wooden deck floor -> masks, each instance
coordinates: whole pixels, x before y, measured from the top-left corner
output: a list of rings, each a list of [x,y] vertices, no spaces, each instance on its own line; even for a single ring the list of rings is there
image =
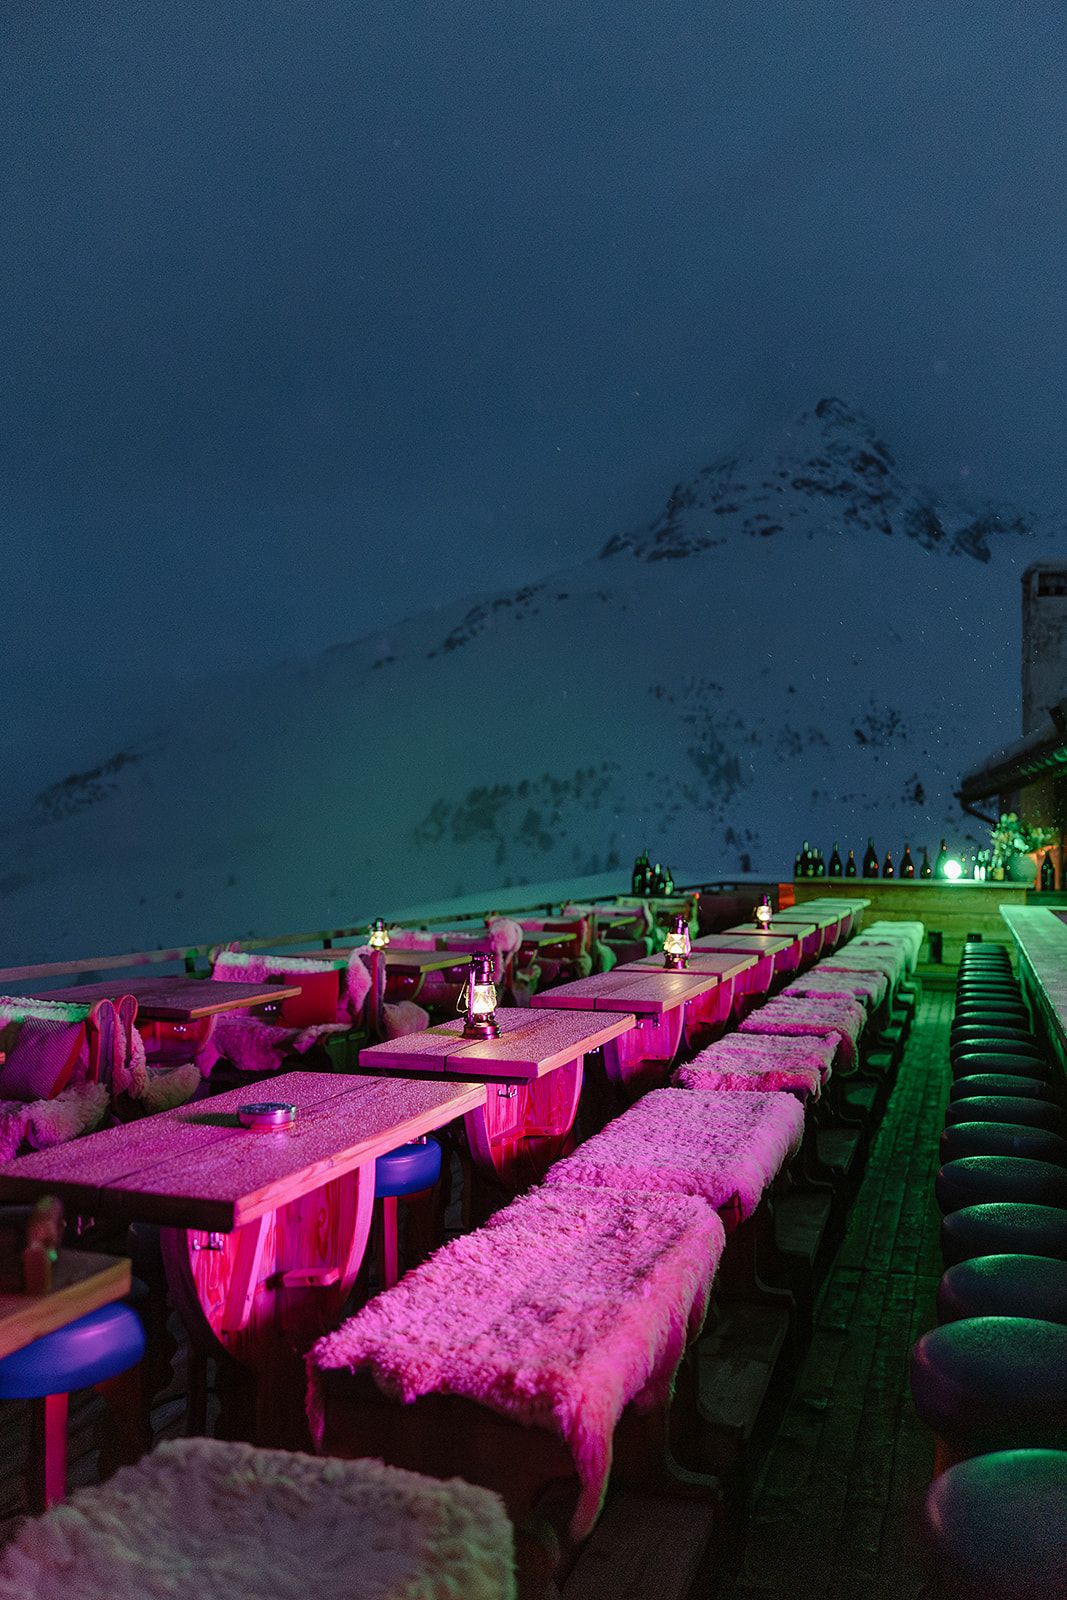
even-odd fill
[[[947,1046],[952,996],[928,991],[915,1021],[899,1074],[842,1242],[817,1309],[814,1335],[787,1409],[757,1481],[741,1569],[718,1588],[718,1600],[913,1600],[922,1592],[916,1533],[917,1512],[931,1471],[932,1441],[909,1404],[908,1359],[913,1341],[935,1322],[934,1297],[941,1273],[938,1212],[932,1196],[939,1138],[948,1091]]]

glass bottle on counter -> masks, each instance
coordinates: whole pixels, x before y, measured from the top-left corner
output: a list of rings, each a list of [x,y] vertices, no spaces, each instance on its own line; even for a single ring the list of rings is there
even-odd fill
[[[832,878],[840,878],[843,874],[843,866],[836,840],[833,844],[831,856],[827,868],[827,875]]]
[[[637,897],[646,895],[648,891],[648,878],[650,867],[647,848],[635,860],[632,877],[632,896]]]
[[[873,838],[869,837],[867,849],[863,861],[863,877],[877,879],[879,875],[879,865],[878,858],[873,845]]]
[[[844,874],[847,878],[856,878],[858,870],[855,858],[854,849],[849,849]]]
[[[919,870],[919,877],[924,880],[928,880],[933,876],[933,871],[929,859],[928,849],[924,845],[922,863]]]
[[[940,879],[945,878],[945,866],[948,859],[948,855],[946,842],[943,838],[940,842],[938,854],[935,861],[934,868],[934,877]]]
[[[882,874],[883,878],[890,879],[895,878],[895,869],[891,852],[887,850],[884,864],[882,870]]]
[[[910,844],[906,842],[904,848],[903,854],[901,858],[899,875],[903,879],[914,879],[916,874],[914,862],[910,850]]]
[[[1055,890],[1056,884],[1056,875],[1050,852],[1046,851],[1043,856],[1040,869],[1040,891],[1047,892]]]

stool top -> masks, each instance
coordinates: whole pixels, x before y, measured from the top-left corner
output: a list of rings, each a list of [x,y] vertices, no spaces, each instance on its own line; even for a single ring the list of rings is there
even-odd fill
[[[942,1254],[949,1264],[979,1256],[1004,1252],[1047,1255],[1067,1260],[1067,1210],[1052,1205],[999,1201],[970,1205],[946,1216],[941,1225]]]
[[[1067,1261],[1035,1255],[1001,1253],[977,1258],[951,1266],[942,1276],[937,1295],[938,1316],[941,1323],[979,1316],[1023,1316],[1067,1324]]]
[[[987,1454],[959,1463],[937,1477],[927,1491],[924,1512],[926,1538],[938,1570],[956,1592],[982,1594],[989,1600],[1032,1600],[1035,1595],[1067,1594],[1067,1451],[1020,1449]]]
[[[982,1316],[957,1321],[929,1331],[918,1340],[911,1355],[911,1386],[914,1403],[921,1418],[940,1436],[973,1449],[1007,1447],[1031,1440],[1040,1445],[1062,1436],[1067,1423],[1067,1326],[1019,1316]]]
[[[943,1211],[957,1210],[970,1204],[997,1201],[1035,1203],[1052,1207],[1067,1207],[1067,1170],[1050,1162],[1024,1157],[993,1155],[962,1156],[946,1162],[937,1174],[935,1185],[938,1202]]]

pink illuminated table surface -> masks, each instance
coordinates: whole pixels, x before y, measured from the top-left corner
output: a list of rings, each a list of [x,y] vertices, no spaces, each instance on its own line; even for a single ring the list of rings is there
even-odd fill
[[[198,1348],[210,1355],[222,1350],[252,1371],[257,1381],[257,1436],[263,1440],[301,1434],[303,1386],[297,1356],[338,1319],[363,1257],[372,1216],[375,1158],[473,1111],[485,1101],[485,1085],[473,1082],[401,1082],[391,1079],[304,1072],[280,1075],[269,1082],[269,1098],[297,1106],[296,1120],[290,1127],[262,1133],[240,1126],[236,1112],[263,1090],[256,1084],[21,1157],[0,1166],[0,1199],[25,1201],[56,1194],[70,1213],[161,1223],[162,1248],[172,1295]]]
[[[790,917],[783,913],[774,916],[770,931],[772,935],[796,939],[799,947],[798,965],[808,965],[817,958],[823,946],[825,930],[809,920],[805,921]],[[762,936],[762,931],[754,921],[731,927],[725,931],[730,935]]]
[[[738,951],[753,954],[756,964],[747,978],[748,993],[760,997],[769,993],[775,979],[794,969],[799,961],[799,944],[790,934],[753,936],[725,933],[715,933],[702,936],[693,941],[693,954]]]
[[[820,897],[811,901],[804,900],[787,909],[790,914],[807,916],[817,910],[836,912],[841,918],[841,929],[840,938],[847,939],[857,931],[862,921],[863,913],[871,903],[868,897]]]
[[[533,996],[532,1005],[603,1013],[627,1011],[636,1014],[636,1026],[605,1044],[603,1054],[607,1077],[633,1095],[664,1083],[684,1034],[697,1036],[703,1030],[711,1030],[718,1021],[720,977],[715,973],[664,970],[661,965],[658,971],[636,964],[593,975]]]
[[[43,991],[30,998],[90,1005],[101,999],[117,1000],[127,994],[137,998],[139,1016],[150,1020],[188,1022],[231,1010],[273,1006],[301,994],[299,986],[279,984],[228,983],[180,976],[118,979],[90,985],[79,985]]]
[[[719,977],[718,987],[713,991],[714,1007],[703,1020],[724,1023],[732,1017],[740,1018],[755,1000],[769,992],[773,961],[760,952],[693,948],[687,962],[686,971]],[[620,970],[665,970],[663,954],[642,957]]]
[[[495,1012],[501,1035],[491,1040],[464,1039],[462,1018],[360,1051],[359,1066],[373,1072],[436,1079],[451,1077],[483,1080],[487,1086],[486,1100],[466,1114],[464,1125],[471,1158],[483,1173],[512,1190],[542,1176],[563,1151],[570,1137],[582,1089],[585,1054],[606,1047],[636,1026],[632,1014],[592,1015],[563,1010],[500,1007]]]

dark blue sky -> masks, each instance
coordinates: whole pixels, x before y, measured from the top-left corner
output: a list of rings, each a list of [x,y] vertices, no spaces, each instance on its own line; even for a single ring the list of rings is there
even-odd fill
[[[806,0],[418,0],[261,0],[7,0],[0,18],[0,466],[6,587],[2,633],[8,729],[33,771],[87,762],[127,736],[137,710],[211,670],[313,650],[438,601],[516,581],[594,551],[609,534],[650,517],[674,481],[720,449],[835,391],[869,411],[909,473],[1039,504],[1064,504],[1067,372],[1067,14],[1059,0]]]

